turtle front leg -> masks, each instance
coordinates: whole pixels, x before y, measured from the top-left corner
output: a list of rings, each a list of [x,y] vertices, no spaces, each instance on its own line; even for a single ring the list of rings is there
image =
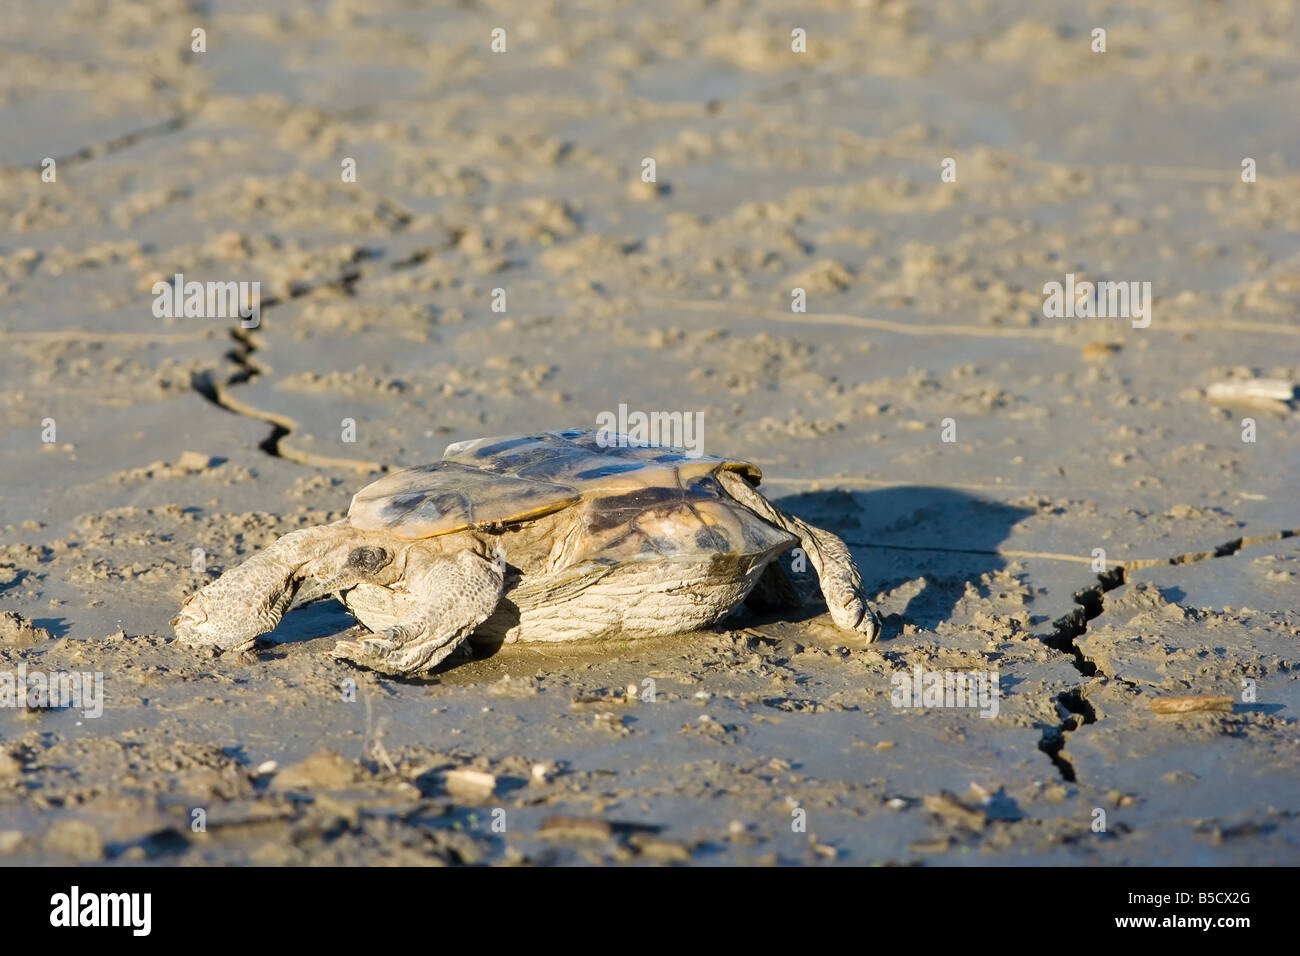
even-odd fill
[[[471,635],[475,629],[495,611],[504,590],[503,568],[478,550],[466,550],[450,556],[416,547],[407,556],[405,592],[360,585],[344,595],[344,602],[368,627],[372,621],[383,628],[376,636],[337,642],[332,655],[380,671],[401,676],[430,671]]]
[[[171,621],[179,641],[190,646],[214,646],[222,650],[250,647],[258,635],[273,630],[292,602],[302,580],[305,566],[329,553],[339,541],[339,531],[332,526],[319,526],[291,532],[191,595],[185,600],[177,617]]]
[[[811,525],[773,505],[741,476],[729,471],[720,471],[718,475],[719,481],[731,496],[777,526],[796,535],[815,570],[832,619],[839,628],[860,633],[869,643],[877,640],[881,629],[879,618],[868,603],[860,573],[846,544],[836,535]]]

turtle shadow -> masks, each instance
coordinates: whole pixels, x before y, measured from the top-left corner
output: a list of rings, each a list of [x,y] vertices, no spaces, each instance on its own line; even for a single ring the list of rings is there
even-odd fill
[[[771,499],[781,508],[845,539],[860,570],[869,596],[881,595],[882,641],[898,636],[906,622],[931,631],[950,618],[969,585],[979,588],[984,575],[1003,569],[1008,560],[996,552],[1017,524],[1035,511],[948,488],[908,485],[865,491],[832,490],[792,494]],[[810,571],[791,566],[799,557],[793,551],[781,558],[802,592],[817,590]],[[777,617],[798,622],[824,613],[824,603],[818,598]],[[896,607],[903,594],[916,587],[901,610]]]
[[[272,631],[260,635],[257,640],[260,648],[271,649],[278,645],[305,642],[324,637],[335,636],[358,626],[358,622],[345,606],[330,596],[325,596],[311,602],[293,606]]]
[[[520,623],[520,610],[508,594],[501,601],[496,610],[470,638],[466,643],[467,649],[465,653],[449,658],[440,665],[439,670],[450,670],[473,661],[488,658],[497,654],[504,645],[506,631]]]

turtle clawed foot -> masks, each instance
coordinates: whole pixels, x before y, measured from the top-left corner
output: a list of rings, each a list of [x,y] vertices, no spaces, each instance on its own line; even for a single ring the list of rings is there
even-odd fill
[[[333,658],[346,660],[372,670],[397,676],[412,676],[431,670],[458,645],[423,636],[402,641],[400,632],[386,631],[383,635],[338,641],[331,652]]]
[[[862,599],[854,595],[841,606],[831,601],[829,605],[830,614],[836,626],[843,630],[853,631],[861,635],[869,643],[875,642],[879,637],[882,628],[880,619],[874,610]]]
[[[380,637],[367,637],[354,640],[339,640],[330,653],[335,659],[346,659],[363,666],[379,670],[388,670],[384,665],[392,654],[401,647],[400,643]]]

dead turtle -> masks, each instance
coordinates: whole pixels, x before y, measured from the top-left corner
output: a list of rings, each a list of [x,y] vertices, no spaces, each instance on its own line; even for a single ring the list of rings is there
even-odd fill
[[[634,443],[608,432],[566,430],[528,436],[484,438],[449,445],[441,462],[389,473],[354,495],[347,517],[330,524],[293,531],[189,597],[173,623],[178,638],[186,644],[245,649],[277,625],[287,608],[334,595],[375,635],[338,642],[332,654],[389,674],[412,674],[430,670],[468,638],[500,642],[554,642],[678,633],[709,626],[751,597],[771,606],[799,601],[778,557],[800,547],[815,570],[832,619],[837,626],[873,642],[880,624],[866,600],[859,572],[843,540],[777,508],[756,490],[762,473],[744,460],[690,455],[675,448]]]

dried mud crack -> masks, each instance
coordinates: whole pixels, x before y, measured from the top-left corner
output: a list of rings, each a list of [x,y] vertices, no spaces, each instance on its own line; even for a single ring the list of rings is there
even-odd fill
[[[1237,538],[1208,550],[1178,554],[1166,559],[1138,559],[1118,564],[1110,570],[1097,574],[1097,583],[1072,595],[1075,607],[1052,623],[1053,632],[1043,640],[1052,648],[1072,656],[1076,667],[1083,676],[1091,678],[1097,674],[1096,664],[1084,655],[1076,640],[1087,631],[1088,623],[1105,612],[1105,594],[1126,583],[1132,571],[1161,566],[1175,566],[1234,555],[1246,548],[1287,539],[1299,533],[1296,529],[1286,529],[1268,534]]]
[[[1075,768],[1064,751],[1066,735],[1084,725],[1097,722],[1097,714],[1084,695],[1080,687],[1057,694],[1054,700],[1061,722],[1054,726],[1049,724],[1043,728],[1043,736],[1038,746],[1050,759],[1065,782],[1077,783]]]
[[[1098,721],[1097,712],[1087,700],[1087,688],[1099,675],[1098,665],[1084,654],[1077,639],[1087,632],[1088,623],[1105,613],[1105,594],[1126,583],[1130,571],[1152,567],[1175,566],[1235,555],[1245,548],[1289,538],[1299,533],[1296,529],[1286,529],[1269,534],[1236,538],[1208,550],[1178,554],[1166,559],[1140,559],[1123,563],[1097,575],[1097,583],[1073,594],[1074,609],[1052,622],[1052,632],[1042,639],[1049,647],[1071,656],[1073,665],[1086,680],[1082,685],[1065,691],[1053,698],[1061,721],[1055,725],[1044,725],[1039,747],[1048,757],[1066,782],[1077,782],[1075,770],[1065,751],[1066,736],[1083,726]],[[1126,686],[1135,686],[1121,678],[1113,678]]]
[[[1074,666],[1084,677],[1091,678],[1097,674],[1096,664],[1086,658],[1077,642],[1077,638],[1086,632],[1088,623],[1104,612],[1105,594],[1124,584],[1127,580],[1125,566],[1120,565],[1097,575],[1097,583],[1090,587],[1076,591],[1073,597],[1074,606],[1071,611],[1052,622],[1053,632],[1043,639],[1049,647],[1071,656]]]
[[[316,455],[296,448],[284,442],[298,424],[289,417],[248,404],[232,393],[233,389],[269,372],[269,366],[254,356],[265,350],[255,330],[236,325],[228,331],[235,345],[225,356],[236,368],[223,380],[214,379],[211,375],[195,375],[190,386],[202,397],[227,412],[267,423],[272,426],[270,433],[257,446],[268,455],[301,464],[318,467],[341,467],[365,473],[388,471],[388,464],[363,460]],[[359,250],[346,267],[336,275],[313,282],[292,283],[287,296],[269,296],[261,302],[261,314],[291,299],[296,299],[322,289],[336,288],[351,297],[356,283],[366,277],[368,270],[360,264],[368,259],[379,263],[388,258],[387,251]],[[416,267],[427,260],[436,249],[429,247],[416,250],[388,263],[388,271],[395,272]]]
[[[203,105],[205,94],[198,94],[187,102],[175,98],[170,105],[172,115],[149,125],[136,128],[107,139],[91,143],[54,157],[57,166],[66,167],[90,161],[121,152],[146,141],[171,135],[188,127]],[[159,84],[168,88],[174,95],[177,91],[174,84],[161,76],[154,75],[154,80]],[[27,164],[0,168],[8,172],[24,171],[30,168]]]
[[[191,381],[192,388],[205,399],[227,412],[265,422],[272,426],[270,433],[257,446],[268,455],[306,465],[322,467],[343,467],[366,472],[387,470],[387,466],[380,463],[315,455],[284,445],[283,440],[291,434],[296,424],[291,418],[250,405],[231,393],[232,388],[251,381],[268,372],[269,368],[253,356],[263,349],[255,331],[241,326],[230,329],[229,334],[235,345],[225,356],[236,369],[221,382],[210,375],[195,375]],[[262,313],[292,298],[298,298],[318,289],[338,288],[351,295],[352,286],[362,277],[362,271],[354,263],[340,274],[314,283],[294,285],[287,297],[269,297],[260,304]]]

